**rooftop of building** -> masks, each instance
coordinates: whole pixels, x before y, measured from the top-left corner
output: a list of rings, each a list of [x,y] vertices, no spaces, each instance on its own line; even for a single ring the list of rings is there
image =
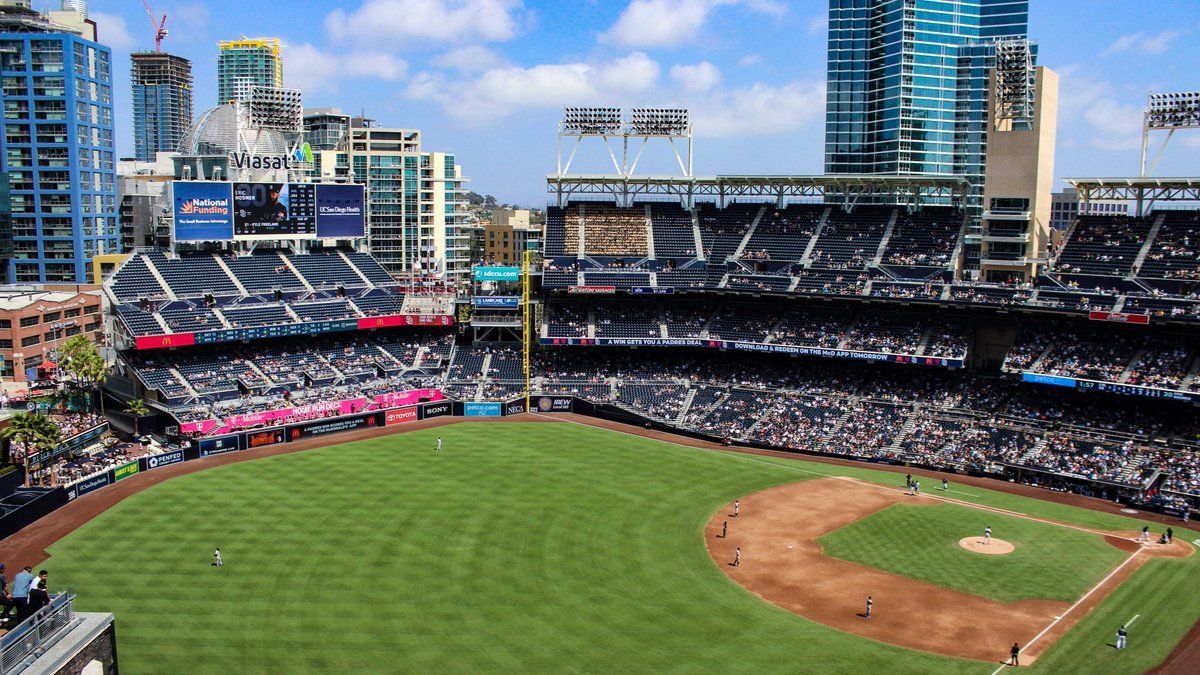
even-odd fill
[[[0,311],[18,311],[38,303],[64,303],[81,294],[89,294],[100,297],[103,291],[97,286],[80,286],[65,287],[45,286],[0,286]]]

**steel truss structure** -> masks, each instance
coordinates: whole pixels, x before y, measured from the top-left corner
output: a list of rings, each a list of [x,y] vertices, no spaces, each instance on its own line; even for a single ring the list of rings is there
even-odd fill
[[[1081,202],[1080,213],[1087,213],[1087,203],[1094,200],[1120,200],[1134,202],[1138,217],[1145,215],[1157,201],[1177,201],[1200,202],[1200,177],[1157,178],[1149,177],[1134,177],[1124,178],[1065,178],[1064,181],[1076,189]]]
[[[578,151],[586,140],[597,140],[603,145],[617,173],[624,177],[632,176],[647,146],[653,139],[662,139],[667,142],[683,176],[692,177],[693,136],[689,110],[680,108],[631,108],[625,116],[619,107],[566,107],[558,126],[557,159],[557,174],[563,175],[568,173]],[[573,139],[574,143],[564,160],[564,139]],[[613,144],[619,145],[620,158]]]
[[[1176,130],[1200,129],[1200,91],[1164,94],[1149,94],[1143,122],[1141,152],[1140,176],[1149,176],[1154,170]],[[1147,155],[1150,133],[1156,131],[1164,131],[1168,132],[1149,167],[1147,167]]]
[[[713,201],[723,208],[730,199],[740,198],[772,200],[781,207],[789,200],[823,199],[825,203],[838,204],[848,211],[860,203],[881,203],[904,204],[914,208],[926,203],[962,206],[970,188],[966,178],[957,176],[855,175],[848,174],[779,176],[761,175],[698,177],[690,176],[661,176],[587,175],[569,176],[547,175],[547,192],[555,196],[559,208],[575,197],[600,195],[614,198],[618,206],[628,207],[641,198],[675,198],[686,208],[693,208],[696,200]]]

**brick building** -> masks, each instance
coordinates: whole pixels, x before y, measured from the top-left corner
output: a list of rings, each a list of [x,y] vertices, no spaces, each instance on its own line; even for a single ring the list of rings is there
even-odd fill
[[[100,340],[103,332],[101,292],[97,286],[73,285],[49,285],[33,287],[12,287],[0,289],[0,379],[5,381],[26,382],[51,376],[56,348],[68,338],[81,333],[88,334],[94,340]]]

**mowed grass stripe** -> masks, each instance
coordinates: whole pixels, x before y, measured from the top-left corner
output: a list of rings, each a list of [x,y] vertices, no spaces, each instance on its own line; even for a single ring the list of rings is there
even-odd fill
[[[458,425],[227,466],[174,479],[128,499],[53,547],[49,565],[58,581],[79,593],[81,608],[113,611],[118,615],[123,670],[130,672],[379,672],[420,668],[440,672],[718,669],[777,671],[805,668],[848,672],[905,662],[915,671],[981,672],[980,664],[909,652],[827,629],[769,605],[729,581],[709,560],[700,533],[713,510],[739,496],[798,478],[769,465],[716,461],[712,456],[663,452],[667,445],[563,425]],[[221,545],[227,566],[210,568],[212,546]],[[433,455],[431,441],[439,433],[446,441],[442,455]]]
[[[439,672],[717,670],[777,672],[989,672],[995,666],[909,651],[832,630],[772,606],[736,585],[711,563],[702,540],[702,526],[721,504],[770,486],[833,473],[894,485],[896,474],[785,459],[755,458],[690,448],[595,428],[564,424],[455,425],[221,467],[177,478],[131,497],[54,546],[48,566],[58,589],[70,584],[85,609],[117,612],[123,670],[130,672],[390,672],[422,668]],[[1044,502],[983,491],[980,500],[999,498],[1009,508],[1040,516]],[[1186,605],[1164,620],[1185,631],[1200,608]],[[228,565],[220,571],[209,568],[212,546],[221,544]],[[1147,583],[1174,584],[1178,579],[1147,565]],[[1049,504],[1065,519],[1090,520],[1090,512]],[[431,451],[438,434],[447,442],[441,457]],[[1194,574],[1196,556],[1180,563]]]
[[[819,538],[827,555],[1002,602],[1030,599],[1040,599],[1073,602],[1129,555],[1106,543],[1100,535],[951,504],[939,504],[931,506],[896,504]],[[989,525],[994,536],[1014,544],[1014,551],[1006,555],[985,555],[964,550],[958,543],[962,537],[980,536]]]

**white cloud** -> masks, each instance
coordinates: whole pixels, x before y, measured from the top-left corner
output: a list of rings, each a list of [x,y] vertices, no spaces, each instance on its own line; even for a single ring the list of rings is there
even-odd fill
[[[310,44],[305,43],[297,45],[284,45],[284,76],[287,86],[299,88],[307,93],[337,92],[342,81],[349,78],[397,81],[404,76],[407,66],[403,60],[387,53],[362,51],[345,53],[332,53],[323,51]]]
[[[806,24],[806,31],[811,35],[819,35],[826,34],[828,29],[828,14],[822,13],[809,18]]]
[[[96,22],[99,42],[119,51],[132,51],[137,45],[137,41],[129,32],[124,18],[120,15],[91,11],[88,16]],[[147,36],[148,48],[152,48],[153,44]]]
[[[1141,100],[1136,96],[1120,94],[1110,82],[1093,78],[1086,69],[1069,66],[1061,70],[1060,85],[1060,110],[1059,129],[1083,133],[1091,146],[1105,150],[1132,150],[1140,147],[1142,119],[1141,105],[1130,102]]]
[[[182,22],[193,29],[201,29],[207,26],[209,22],[210,16],[209,10],[204,4],[197,2],[193,3],[180,5],[171,10],[171,19],[173,23],[177,20]]]
[[[433,64],[441,68],[453,69],[463,73],[474,73],[481,72],[501,66],[505,60],[492,50],[482,46],[467,46],[450,50],[432,60]]]
[[[757,65],[762,63],[764,58],[759,54],[755,53],[745,55],[739,58],[737,62],[739,66],[746,67]]]
[[[1167,51],[1174,40],[1183,35],[1186,31],[1173,29],[1167,29],[1154,34],[1148,34],[1141,32],[1123,35],[1119,37],[1102,52],[1100,56],[1109,56],[1134,51],[1147,55],[1158,55]]]
[[[358,42],[374,39],[395,43],[420,40],[439,41],[478,41],[489,42],[510,40],[517,33],[523,7],[521,0],[365,0],[359,8],[348,13],[341,9],[334,10],[325,19],[325,27],[334,39]]]
[[[413,77],[405,93],[411,98],[439,103],[447,113],[467,122],[477,123],[504,118],[522,109],[555,107],[567,105],[613,105],[651,90],[658,81],[661,69],[656,62],[640,52],[635,52],[621,58],[597,63],[578,62],[557,64],[543,64],[531,67],[506,66],[490,69],[473,78],[451,81],[435,73],[423,72]]]
[[[703,97],[690,101],[693,124],[698,136],[716,137],[740,135],[745,136],[765,136],[795,131],[811,123],[822,119],[825,106],[825,82],[804,82],[796,81],[779,86],[758,83],[742,88],[711,92]]]
[[[610,28],[600,36],[601,41],[628,47],[650,48],[655,47],[671,47],[694,39],[715,8],[725,5],[743,5],[756,12],[778,15],[786,12],[786,6],[772,0],[632,0]]]
[[[706,60],[692,65],[674,65],[670,71],[671,78],[685,93],[702,93],[708,91],[720,83],[722,78],[720,71],[711,63]]]

